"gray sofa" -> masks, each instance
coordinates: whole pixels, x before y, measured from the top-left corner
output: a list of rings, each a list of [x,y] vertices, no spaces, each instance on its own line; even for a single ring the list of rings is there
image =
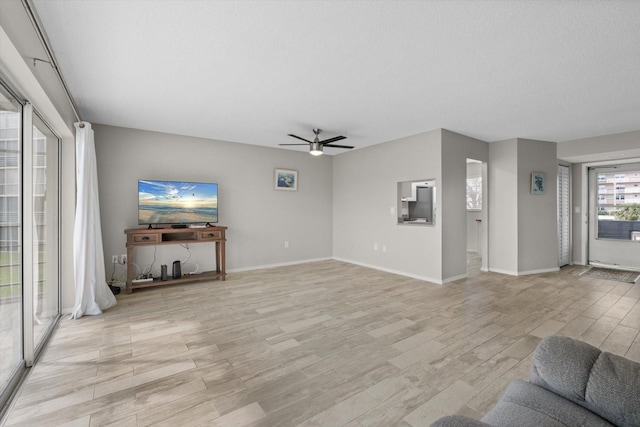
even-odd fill
[[[436,421],[431,427],[542,426],[577,426],[640,426],[640,364],[627,359],[598,349],[586,343],[562,336],[548,336],[541,341],[534,354],[534,362],[529,381],[517,380],[512,381],[494,408],[479,421],[459,415],[447,416]]]

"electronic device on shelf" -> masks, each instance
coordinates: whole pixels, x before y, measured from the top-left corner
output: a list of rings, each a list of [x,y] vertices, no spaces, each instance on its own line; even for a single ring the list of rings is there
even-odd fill
[[[148,180],[138,180],[138,225],[151,225],[168,224],[175,228],[184,228],[206,223],[205,227],[218,222],[218,183],[211,183],[180,181]]]
[[[173,279],[178,279],[182,276],[181,269],[181,264],[179,260],[177,260],[173,262],[173,264],[172,275]]]

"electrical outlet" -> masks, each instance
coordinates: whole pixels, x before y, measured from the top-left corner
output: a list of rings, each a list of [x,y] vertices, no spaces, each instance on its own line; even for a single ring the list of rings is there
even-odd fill
[[[385,253],[387,252],[387,248],[386,245],[383,245],[382,248],[382,252]]]
[[[287,240],[288,241],[284,241],[284,248],[289,248],[289,241]]]
[[[124,265],[125,264],[127,263],[127,256],[126,254],[122,254],[120,257],[120,263]]]
[[[377,251],[378,249],[378,243],[374,243],[373,246],[374,251]]]
[[[118,257],[117,255],[113,255],[112,258],[112,264],[114,264],[118,263]]]

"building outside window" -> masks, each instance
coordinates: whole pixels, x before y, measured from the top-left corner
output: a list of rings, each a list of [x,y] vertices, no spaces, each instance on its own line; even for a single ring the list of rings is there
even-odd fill
[[[598,182],[597,202],[598,224],[598,237],[625,240],[630,240],[633,232],[640,232],[640,170],[624,173],[599,173],[597,178]]]

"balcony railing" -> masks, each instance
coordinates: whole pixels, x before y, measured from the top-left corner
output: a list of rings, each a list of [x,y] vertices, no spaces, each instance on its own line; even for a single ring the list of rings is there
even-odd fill
[[[608,219],[603,219],[599,218],[598,223],[598,238],[625,240],[636,240],[637,233],[640,232],[640,221],[623,221]]]

